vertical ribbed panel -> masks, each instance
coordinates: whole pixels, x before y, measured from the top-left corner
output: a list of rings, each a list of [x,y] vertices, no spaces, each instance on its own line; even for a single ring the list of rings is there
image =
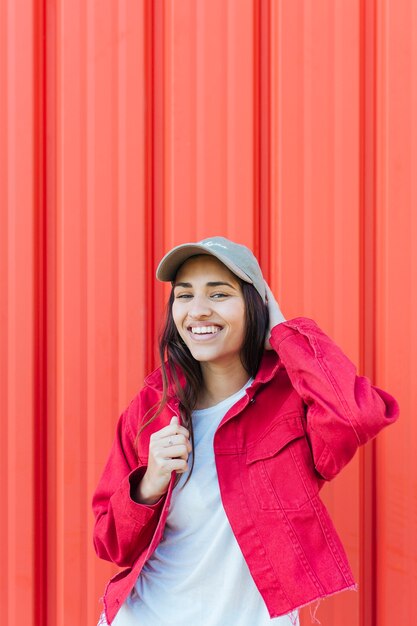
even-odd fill
[[[116,420],[157,362],[155,341],[169,288],[154,281],[155,266],[163,253],[175,244],[221,233],[253,247],[288,319],[301,314],[316,319],[375,383],[397,395],[402,409],[401,422],[366,447],[323,494],[359,582],[359,593],[346,593],[322,602],[316,617],[332,626],[412,624],[416,620],[415,581],[417,499],[415,495],[417,468],[413,447],[417,434],[411,415],[415,398],[412,355],[416,351],[417,261],[414,243],[417,237],[416,184],[417,133],[413,114],[417,107],[417,10],[412,0],[358,0],[348,3],[271,0],[106,0],[100,3],[77,0],[4,0],[0,6],[0,371],[2,513],[0,517],[1,605],[5,624],[34,626],[95,625],[106,580],[118,569],[97,559],[92,549],[91,497],[114,435]],[[307,608],[303,624],[311,623]]]
[[[417,329],[416,323],[417,313],[417,127],[416,122],[417,100],[417,5],[413,1],[396,2],[385,0],[377,4],[376,131],[376,261],[376,378],[382,387],[389,386],[401,399],[402,425],[379,438],[376,444],[376,465],[377,471],[376,492],[378,553],[376,584],[378,626],[387,626],[394,623],[412,623],[417,620],[416,579],[417,540],[416,533],[417,511],[417,458],[415,452],[417,437],[417,424],[414,414],[417,397],[416,375]]]
[[[282,304],[284,314],[288,319],[300,313],[314,319],[339,343],[355,362],[359,364],[360,298],[360,229],[359,160],[360,156],[359,61],[359,8],[357,3],[336,5],[332,2],[310,3],[271,2],[271,109],[273,113],[271,127],[271,252],[271,283]],[[358,456],[336,481],[323,490],[323,497],[346,547],[355,575],[359,574],[360,543],[359,530],[359,504],[360,478]],[[318,618],[324,623],[348,626],[359,623],[359,602],[357,593],[347,593],[324,601],[319,610]],[[309,624],[309,610],[305,621]]]
[[[34,474],[36,450],[34,444],[35,395],[34,384],[35,374],[36,328],[35,294],[38,284],[33,268],[35,252],[36,230],[35,137],[37,132],[34,112],[36,100],[35,78],[38,70],[37,60],[34,56],[34,28],[36,13],[33,5],[22,0],[1,2],[0,15],[0,210],[0,270],[1,284],[0,307],[0,362],[1,498],[2,502],[0,520],[1,566],[0,604],[4,622],[11,624],[32,624],[35,604],[34,573],[36,539],[35,534],[35,487]]]
[[[253,0],[241,0],[201,2],[169,0],[165,4],[163,54],[164,63],[163,90],[164,155],[163,162],[163,201],[164,205],[163,250],[179,242],[190,241],[212,234],[224,233],[253,245],[254,170],[254,65]]]
[[[105,581],[115,570],[110,564],[100,563],[92,553],[92,534],[91,495],[113,439],[116,419],[143,380],[148,349],[146,327],[153,310],[146,297],[146,286],[150,272],[146,256],[146,137],[146,109],[147,85],[145,73],[145,8],[143,3],[121,2],[90,3],[63,0],[58,5],[55,20],[56,35],[55,58],[56,63],[55,92],[51,97],[56,126],[55,216],[56,226],[53,236],[56,246],[56,300],[53,313],[56,317],[55,353],[57,362],[50,376],[56,376],[56,407],[49,417],[55,424],[49,449],[56,450],[51,462],[55,479],[50,488],[50,521],[57,544],[52,554],[56,575],[49,583],[55,590],[49,598],[49,624],[95,624]]]

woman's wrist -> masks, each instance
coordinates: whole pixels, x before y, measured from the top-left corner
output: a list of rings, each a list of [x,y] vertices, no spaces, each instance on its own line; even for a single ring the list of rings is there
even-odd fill
[[[149,483],[145,474],[140,482],[137,486],[133,493],[134,497],[133,496],[134,501],[140,504],[144,504],[149,505],[155,504],[164,494],[160,494],[155,492],[155,491]]]

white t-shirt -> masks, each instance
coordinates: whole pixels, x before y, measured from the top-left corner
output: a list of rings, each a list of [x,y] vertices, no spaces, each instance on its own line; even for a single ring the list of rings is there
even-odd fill
[[[194,435],[195,463],[191,477],[184,488],[180,489],[189,473],[182,474],[179,483],[173,490],[163,538],[150,558],[145,564],[130,595],[120,609],[112,625],[117,626],[177,626],[181,624],[191,624],[201,626],[268,626],[272,624],[282,626],[298,625],[298,612],[271,619],[264,602],[253,580],[231,528],[222,505],[213,450],[213,438],[217,427],[225,414],[237,400],[245,394],[245,389],[253,382],[251,378],[242,389],[213,407],[194,411],[192,416]]]

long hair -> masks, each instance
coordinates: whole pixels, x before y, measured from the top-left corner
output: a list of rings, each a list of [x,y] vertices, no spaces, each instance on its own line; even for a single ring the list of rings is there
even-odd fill
[[[179,400],[179,407],[183,424],[189,431],[193,454],[192,463],[188,477],[184,484],[190,479],[194,464],[194,439],[192,421],[192,413],[198,401],[198,395],[203,386],[203,379],[201,365],[193,356],[178,332],[172,314],[172,307],[174,300],[174,289],[172,289],[167,304],[165,322],[159,337],[159,351],[163,384],[163,391],[161,401],[151,409],[157,409],[153,416],[140,427],[136,438],[136,442],[141,431],[161,413],[167,402],[168,397],[169,375],[174,385],[175,394]],[[255,288],[250,284],[236,277],[240,284],[245,306],[245,333],[240,355],[241,363],[250,377],[255,377],[259,367],[264,351],[264,346],[269,320],[268,308]],[[184,388],[181,384],[177,374],[178,369],[183,372],[186,382]],[[177,481],[181,478],[178,474]]]

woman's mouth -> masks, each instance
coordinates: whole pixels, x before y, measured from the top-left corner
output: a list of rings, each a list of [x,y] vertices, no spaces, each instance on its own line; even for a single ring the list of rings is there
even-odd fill
[[[215,325],[207,325],[205,326],[198,326],[188,327],[187,331],[193,340],[200,341],[206,341],[214,338],[222,331],[222,327]]]

